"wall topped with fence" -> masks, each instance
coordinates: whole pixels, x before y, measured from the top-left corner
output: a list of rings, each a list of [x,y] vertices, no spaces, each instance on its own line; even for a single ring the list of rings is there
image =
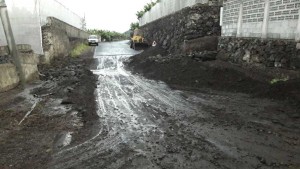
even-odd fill
[[[192,6],[199,3],[202,4],[207,4],[211,5],[218,4],[220,0],[161,0],[161,1],[151,8],[151,10],[145,13],[139,20],[139,25],[142,26],[146,24],[156,20],[162,17],[169,15],[178,11],[186,7],[191,6]]]
[[[261,38],[288,39],[293,39],[300,40],[300,21],[299,17],[300,11],[300,0],[228,0],[224,2],[223,6],[222,23],[222,36],[252,37]]]
[[[43,55],[41,26],[45,25],[47,22],[47,17],[54,17],[80,29],[82,26],[82,18],[55,0],[6,0],[6,2],[12,28],[15,38],[17,44],[29,44],[35,53]],[[5,36],[2,24],[0,24],[0,46],[5,46],[7,45]]]

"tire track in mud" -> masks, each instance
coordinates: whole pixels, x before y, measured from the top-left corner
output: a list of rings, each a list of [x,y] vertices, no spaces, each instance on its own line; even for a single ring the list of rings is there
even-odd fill
[[[180,92],[171,91],[165,84],[145,79],[139,76],[134,75],[124,70],[122,61],[130,56],[126,55],[121,55],[115,56],[112,55],[108,56],[98,56],[99,64],[98,69],[93,72],[99,76],[99,83],[97,93],[97,98],[99,106],[98,114],[100,118],[100,122],[103,126],[99,133],[94,137],[81,144],[74,147],[70,147],[57,153],[53,158],[55,163],[52,168],[61,168],[78,167],[96,157],[103,156],[106,152],[116,151],[125,144],[134,154],[139,156],[142,154],[144,160],[147,159],[149,166],[157,166],[150,157],[153,152],[149,151],[151,146],[145,146],[152,137],[162,141],[166,132],[161,126],[164,126],[163,119],[171,113],[178,112],[178,113],[196,111],[196,109],[191,109],[189,104],[181,97]],[[113,168],[118,168],[115,163]],[[108,168],[109,166],[104,166]]]

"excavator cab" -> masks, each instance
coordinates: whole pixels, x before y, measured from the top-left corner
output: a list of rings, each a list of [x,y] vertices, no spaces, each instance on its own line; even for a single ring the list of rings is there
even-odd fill
[[[135,29],[133,33],[133,36],[131,38],[130,48],[132,48],[136,50],[141,47],[148,47],[148,44],[144,37],[144,35],[142,31],[143,30],[137,29]]]

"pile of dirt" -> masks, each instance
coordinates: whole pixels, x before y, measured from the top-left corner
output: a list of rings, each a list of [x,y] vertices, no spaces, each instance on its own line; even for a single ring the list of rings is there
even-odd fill
[[[294,103],[299,105],[300,107],[300,79],[293,79],[285,81],[280,81],[274,84],[270,84],[267,89],[256,94],[256,96],[260,97],[264,97],[276,99],[281,100],[289,100],[294,101]]]
[[[168,55],[168,53],[165,49],[158,46],[154,47],[150,47],[145,49],[142,53],[135,55],[131,57],[132,63],[136,63],[137,64],[146,60],[150,57],[148,56],[164,56]]]
[[[140,54],[131,57],[125,64],[127,68],[135,73],[141,74],[146,77],[151,79],[160,80],[165,82],[175,89],[194,90],[205,90],[209,89],[233,92],[247,93],[256,96],[277,99],[289,99],[300,103],[299,92],[300,79],[296,79],[290,81],[271,84],[272,77],[267,76],[263,73],[259,73],[259,71],[253,71],[253,69],[247,69],[238,65],[235,65],[230,63],[217,60],[202,62],[204,61],[195,60],[192,56],[176,54],[167,54],[161,47],[152,47]]]
[[[194,89],[196,90],[202,88],[210,88],[218,90],[237,92],[251,93],[256,90],[260,88],[265,88],[266,84],[259,81],[254,80],[249,77],[245,76],[243,73],[229,67],[225,62],[213,61],[207,62],[203,62],[195,60],[191,57],[184,55],[174,55],[172,54],[166,55],[166,53],[163,49],[159,47],[155,47],[144,51],[144,52],[135,56],[131,57],[127,64],[126,63],[127,67],[134,72],[141,74],[148,78],[163,81],[175,88],[180,88],[193,90]]]
[[[75,110],[82,119],[84,126],[85,127],[73,134],[73,138],[75,139],[75,142],[79,142],[84,138],[92,135],[93,130],[89,130],[94,124],[98,117],[96,113],[96,103],[94,93],[97,86],[96,85],[97,77],[90,71],[90,67],[94,64],[95,60],[93,58],[93,51],[91,50],[86,52],[80,56],[75,58],[69,57],[59,57],[54,60],[51,65],[43,65],[39,67],[40,72],[42,75],[40,80],[47,81],[57,84],[57,86],[53,88],[43,87],[37,89],[32,92],[34,95],[38,95],[51,94],[51,97],[59,99],[62,99],[61,104],[66,105],[72,105],[72,109]]]

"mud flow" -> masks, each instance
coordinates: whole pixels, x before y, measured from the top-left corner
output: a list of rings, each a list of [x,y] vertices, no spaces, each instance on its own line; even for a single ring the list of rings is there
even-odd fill
[[[163,82],[147,79],[138,74],[135,74],[124,69],[123,61],[128,61],[129,57],[139,52],[130,49],[126,41],[122,42],[102,43],[96,48],[94,56],[98,63],[97,68],[92,72],[98,76],[96,95],[98,107],[97,113],[99,120],[94,129],[95,133],[92,137],[84,138],[83,142],[72,146],[68,146],[55,153],[49,166],[56,169],[71,168],[89,169],[93,168],[122,169],[146,169],[150,168],[159,169],[192,169],[205,168],[209,169],[230,168],[299,168],[300,155],[299,138],[299,120],[282,113],[282,109],[293,113],[294,109],[286,109],[277,102],[266,99],[255,99],[246,94],[222,92],[213,90],[202,92],[193,92],[174,90]],[[270,112],[277,114],[276,118],[268,115]],[[279,122],[284,120],[284,124]]]

